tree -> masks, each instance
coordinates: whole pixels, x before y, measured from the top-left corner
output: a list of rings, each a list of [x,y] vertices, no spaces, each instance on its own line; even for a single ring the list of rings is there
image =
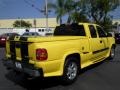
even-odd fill
[[[119,23],[117,22],[115,22],[114,25],[118,26]]]
[[[65,7],[64,9],[65,4],[65,0],[56,0],[56,2],[52,3],[48,3],[48,8],[54,9],[55,11],[56,16],[57,14],[57,23],[59,21],[61,25],[62,23],[62,18],[65,14]]]
[[[109,16],[110,18],[109,13],[109,12],[114,10],[115,9],[120,5],[120,1],[118,0],[82,0],[83,7],[86,8],[85,12],[86,10],[86,15],[90,18],[92,18],[94,22],[95,21],[97,23],[102,22],[100,21],[104,21],[108,19]]]
[[[65,0],[64,11],[65,9],[65,14],[69,14],[68,15],[67,23],[70,23],[72,21],[73,17],[73,15],[72,15],[76,7],[75,4],[76,4],[74,0]]]
[[[84,14],[82,13],[84,12],[79,9],[78,11],[79,6],[78,8],[78,3],[81,3],[79,2],[78,2],[79,0],[77,2],[73,0],[57,0],[57,1],[53,3],[49,3],[48,6],[50,8],[54,9],[56,14],[57,14],[57,23],[60,19],[60,24],[62,24],[62,18],[65,14],[66,15],[68,16],[67,23],[76,22],[84,21],[88,21],[88,20]]]
[[[23,20],[17,20],[13,23],[13,27],[23,27],[28,28],[32,27],[32,24]]]
[[[115,9],[120,5],[120,1],[118,0],[81,0],[82,4],[82,8],[86,9],[85,10],[86,16],[90,18],[90,19],[96,23],[101,25],[108,29],[110,28],[111,25],[112,27],[112,18],[109,13],[109,12],[114,10]]]
[[[85,22],[89,22],[89,18],[88,20],[87,17],[83,14],[85,13],[79,12],[73,12],[71,15],[71,21],[74,23]]]
[[[69,9],[67,10],[68,14],[68,23],[73,22],[74,23],[85,22],[89,22],[89,19],[86,17],[84,8],[80,6],[82,6],[81,0],[74,1],[72,0],[67,0],[69,3],[67,7],[66,5],[66,9]],[[72,7],[73,8],[68,8],[68,7]],[[67,3],[67,2],[66,1],[66,3]],[[70,3],[71,3],[71,4],[70,5]],[[70,10],[71,10],[71,11],[70,12]]]
[[[116,21],[113,25],[114,28],[117,29],[120,27],[120,24],[117,22]]]
[[[111,25],[112,25],[112,18],[109,13],[109,12],[114,10],[115,9],[120,5],[120,1],[118,0],[76,0],[78,1],[74,0],[56,0],[56,3],[50,3],[48,4],[49,8],[50,8],[54,9],[56,14],[57,14],[57,21],[60,20],[60,25],[62,22],[62,18],[64,15],[68,15],[67,23],[75,22],[79,23],[77,22],[87,22],[91,21],[101,25],[105,27],[107,26],[107,27]]]

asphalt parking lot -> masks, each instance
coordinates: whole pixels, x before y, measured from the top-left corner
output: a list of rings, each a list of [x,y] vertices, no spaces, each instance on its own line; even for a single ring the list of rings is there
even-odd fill
[[[114,59],[115,60],[109,61],[111,60],[106,60],[103,62],[91,67],[87,69],[82,71],[82,73],[80,73],[76,82],[71,85],[66,86],[61,84],[63,83],[61,82],[59,82],[58,78],[47,78],[43,80],[44,79],[34,80],[29,80],[24,79],[22,74],[17,75],[12,71],[7,71],[3,65],[1,59],[5,57],[5,50],[4,48],[0,48],[0,90],[120,90],[120,45],[117,45],[116,51],[116,55]]]

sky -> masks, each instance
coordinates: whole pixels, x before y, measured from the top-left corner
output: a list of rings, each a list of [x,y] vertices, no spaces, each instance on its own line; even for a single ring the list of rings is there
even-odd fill
[[[10,19],[25,18],[44,18],[45,16],[44,14],[34,8],[36,7],[38,8],[41,10],[44,9],[45,4],[45,0],[0,0],[0,19]],[[120,7],[114,11],[111,12],[111,15],[113,15],[113,18],[119,18],[120,20]],[[49,13],[49,17],[56,17],[56,16],[53,12],[53,11]],[[32,7],[32,6],[25,2],[26,1],[30,2],[29,3],[34,5],[35,7]],[[48,2],[53,2],[56,0],[48,0]]]
[[[45,17],[44,14],[35,9],[36,6],[38,8],[41,10],[44,9],[45,3],[45,1],[43,0],[0,0],[0,19],[4,19],[8,18],[6,19],[11,18],[41,18]],[[51,17],[55,17],[54,13],[50,12],[52,13],[49,13],[50,18]],[[28,1],[31,5],[32,3],[35,7],[34,7],[33,7],[25,2],[26,1]],[[50,1],[55,1],[53,0],[52,0]],[[49,1],[51,0],[47,0]]]

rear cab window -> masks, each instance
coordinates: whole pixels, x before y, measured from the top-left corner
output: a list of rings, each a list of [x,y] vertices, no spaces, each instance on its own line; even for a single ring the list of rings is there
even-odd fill
[[[86,36],[85,30],[83,25],[75,24],[76,23],[69,25],[62,24],[62,25],[56,27],[55,29],[54,36]]]

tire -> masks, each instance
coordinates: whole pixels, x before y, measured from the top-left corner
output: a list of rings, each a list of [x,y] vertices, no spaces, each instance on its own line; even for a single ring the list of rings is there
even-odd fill
[[[109,59],[112,59],[110,60],[114,59],[115,55],[115,48],[113,46],[110,51]]]
[[[62,80],[64,84],[69,84],[73,83],[76,79],[78,75],[78,73],[79,67],[78,69],[79,65],[77,61],[79,60],[75,59],[77,58],[71,57],[67,59],[65,63],[63,77],[62,75]]]

